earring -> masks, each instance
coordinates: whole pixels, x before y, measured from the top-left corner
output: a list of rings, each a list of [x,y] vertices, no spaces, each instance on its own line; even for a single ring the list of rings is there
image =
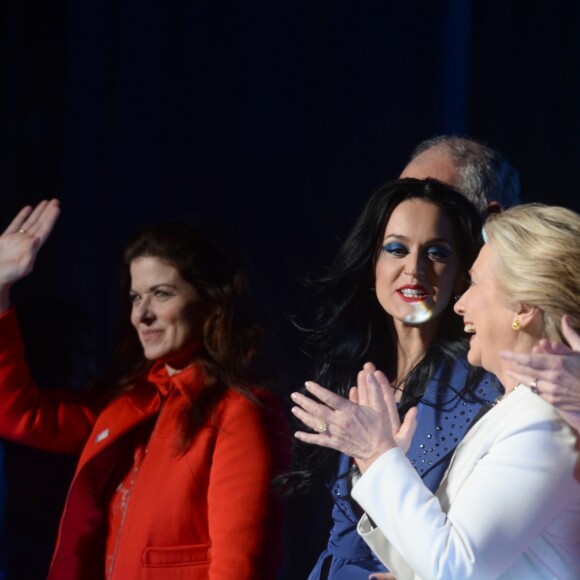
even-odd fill
[[[511,325],[512,329],[515,331],[519,331],[521,327],[521,323],[518,318],[514,319]]]

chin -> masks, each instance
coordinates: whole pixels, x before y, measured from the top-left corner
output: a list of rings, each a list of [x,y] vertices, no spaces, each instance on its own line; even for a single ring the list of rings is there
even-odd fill
[[[467,359],[468,361],[472,366],[481,367],[482,365],[481,357],[477,354],[473,352],[470,350],[467,355]]]
[[[155,361],[155,362],[163,359],[165,353],[161,353],[157,352],[154,350],[149,350],[145,349],[144,352],[144,356],[147,360],[151,361]]]

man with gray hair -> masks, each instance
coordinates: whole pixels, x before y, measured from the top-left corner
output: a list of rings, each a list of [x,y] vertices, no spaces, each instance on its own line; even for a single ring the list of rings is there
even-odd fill
[[[471,138],[445,135],[441,135],[421,142],[414,150],[409,161],[400,176],[424,179],[429,177],[437,179],[458,189],[473,203],[483,215],[504,209],[520,203],[520,179],[517,171],[499,152],[492,149],[484,143]]]

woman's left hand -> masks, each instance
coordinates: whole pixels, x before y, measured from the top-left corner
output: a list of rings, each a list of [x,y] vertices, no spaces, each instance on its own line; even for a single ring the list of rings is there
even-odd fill
[[[301,441],[335,449],[357,460],[362,473],[381,455],[394,447],[401,446],[406,452],[416,426],[416,410],[411,408],[401,426],[393,392],[385,376],[377,370],[368,362],[357,377],[357,386],[352,389],[348,400],[309,380],[305,385],[308,392],[317,398],[318,402],[300,393],[294,392],[291,396],[296,405],[291,411],[305,424],[317,433],[299,431],[294,434]]]

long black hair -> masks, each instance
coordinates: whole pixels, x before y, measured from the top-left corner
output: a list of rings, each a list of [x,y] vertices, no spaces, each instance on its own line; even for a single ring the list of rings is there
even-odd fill
[[[347,398],[348,391],[356,382],[356,375],[366,361],[371,361],[379,368],[385,370],[396,368],[397,347],[391,331],[392,319],[380,305],[374,291],[375,266],[380,254],[386,225],[393,211],[401,202],[414,199],[424,200],[445,210],[453,225],[460,271],[466,274],[477,255],[482,244],[481,234],[482,220],[476,208],[458,191],[435,180],[400,179],[385,184],[368,200],[350,233],[323,274],[308,283],[312,287],[314,311],[309,323],[299,325],[305,336],[305,352],[314,363],[315,381]],[[453,311],[452,300],[441,314],[441,321],[435,338],[427,350],[424,357],[405,377],[403,394],[399,408],[402,415],[419,401],[429,381],[437,371],[446,366],[450,369],[453,360],[464,355],[466,351],[462,322]],[[308,489],[314,484],[325,483],[336,474],[337,451],[298,443],[296,451],[297,467],[286,483],[295,490]],[[468,393],[475,383],[478,371],[474,371],[461,395]]]

